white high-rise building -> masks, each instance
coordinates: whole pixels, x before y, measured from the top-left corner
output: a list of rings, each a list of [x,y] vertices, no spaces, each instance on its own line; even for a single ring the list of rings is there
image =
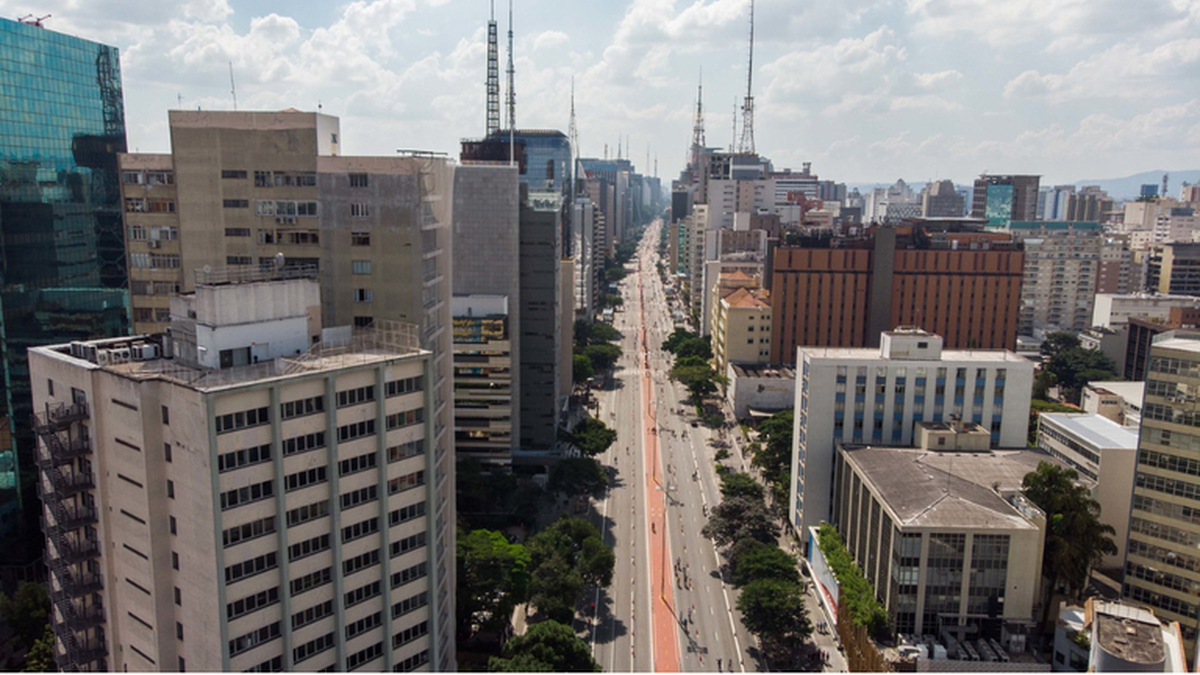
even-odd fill
[[[453,670],[453,533],[453,509],[443,506],[446,473],[435,445],[433,354],[420,348],[419,326],[379,320],[373,328],[321,329],[319,285],[311,271],[288,268],[275,271],[244,269],[197,272],[194,294],[173,297],[169,333],[38,347],[29,350],[50,583],[60,665],[100,657],[101,670],[182,671]]]
[[[829,518],[832,496],[834,457],[838,443],[904,446],[913,444],[914,423],[921,421],[977,424],[990,433],[991,447],[1025,447],[1033,379],[1033,363],[1007,350],[943,350],[943,337],[917,329],[901,328],[881,334],[881,348],[798,347],[797,363],[800,380],[796,390],[789,522],[800,532]]]

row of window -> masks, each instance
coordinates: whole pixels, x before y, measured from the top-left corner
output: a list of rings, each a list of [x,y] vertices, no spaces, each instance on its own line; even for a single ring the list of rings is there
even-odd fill
[[[289,562],[293,562],[329,549],[331,544],[330,534],[323,534],[307,540],[291,544],[288,548],[288,556]]]
[[[334,647],[336,642],[335,637],[335,633],[331,633],[319,637],[307,643],[300,645],[293,649],[293,661],[297,664]]]
[[[331,615],[333,611],[332,599],[293,614],[291,621],[293,631]]]
[[[315,503],[308,504],[292,509],[287,512],[287,526],[290,528],[300,524],[326,516],[329,512],[329,500],[323,500]]]
[[[265,481],[260,483],[233,489],[222,493],[220,497],[220,504],[222,511],[238,506],[269,498],[274,494],[272,481]]]
[[[223,533],[223,544],[227,548],[242,542],[276,532],[275,516],[272,515],[252,522],[226,529]]]
[[[274,587],[232,602],[227,604],[227,619],[231,621],[242,616],[279,602],[279,587]]]
[[[325,466],[320,466],[290,474],[284,477],[285,491],[290,492],[313,485],[322,483],[327,480],[327,470]]]
[[[148,170],[144,171],[132,170],[122,171],[122,183],[129,185],[144,185],[148,186],[167,185],[175,185],[174,172],[171,170]]]
[[[309,415],[319,413],[324,411],[324,395],[317,396],[293,401],[285,402],[281,404],[281,419],[286,420]]]
[[[173,241],[178,239],[178,229],[176,226],[162,225],[156,225],[148,226],[141,224],[134,224],[129,226],[127,233],[127,239],[131,241],[144,241],[148,240],[157,241]]]
[[[218,434],[225,433],[245,428],[268,424],[270,419],[268,406],[216,416],[216,429]]]
[[[379,532],[379,517],[374,517],[342,528],[342,540],[344,544],[355,540]]]
[[[290,592],[293,597],[331,582],[332,576],[332,568],[326,568],[310,573],[290,581]]]
[[[134,198],[126,198],[124,201],[124,210],[128,213],[176,213],[176,202],[172,199],[156,199]]]
[[[380,595],[382,587],[381,581],[377,580],[358,588],[352,590],[344,594],[344,606],[348,608]]]
[[[365,664],[382,656],[383,652],[383,643],[379,642],[348,656],[346,662],[347,670],[354,670],[360,666]]]
[[[225,567],[225,583],[229,584],[261,573],[277,567],[277,554],[272,551],[261,556]]]
[[[346,625],[345,630],[346,640],[348,641],[368,631],[378,627],[382,624],[382,612],[377,612],[351,623]]]
[[[280,637],[281,633],[280,627],[281,623],[277,621],[252,631],[242,636],[230,640],[229,645],[230,657],[235,656],[267,642],[271,641]]]
[[[318,201],[296,200],[255,200],[255,215],[260,216],[290,216],[315,217],[319,215],[319,205]]]
[[[341,510],[345,511],[354,507],[374,501],[378,498],[378,485],[371,485],[340,495]]]
[[[271,447],[269,443],[255,447],[224,453],[218,456],[218,472],[224,472],[269,461],[271,460]]]
[[[177,254],[160,254],[138,253],[129,253],[131,267],[137,269],[179,269],[181,265],[181,257]]]
[[[337,406],[340,408],[363,403],[375,400],[375,389],[373,384],[366,386],[337,392]]]
[[[380,551],[377,549],[372,549],[362,554],[343,561],[343,575],[348,576],[367,568],[377,565],[380,560]]]

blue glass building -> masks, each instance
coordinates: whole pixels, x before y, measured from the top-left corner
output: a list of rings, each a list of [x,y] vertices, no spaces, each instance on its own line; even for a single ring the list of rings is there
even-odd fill
[[[21,456],[27,472],[32,472],[33,436],[28,422],[32,409],[26,348],[72,340],[127,334],[129,327],[126,269],[116,154],[127,150],[118,49],[19,22],[0,20],[0,311],[0,535],[12,534],[21,502]],[[41,511],[31,507],[31,518]]]

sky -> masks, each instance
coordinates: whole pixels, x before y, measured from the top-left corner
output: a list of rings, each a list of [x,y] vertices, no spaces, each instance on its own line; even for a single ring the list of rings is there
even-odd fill
[[[1050,184],[1122,176],[1143,171],[1200,169],[1200,0],[757,0],[753,75],[756,149],[781,169],[808,161],[822,178],[848,182],[950,179],[966,183],[981,173],[1034,173]],[[345,3],[300,0],[0,0],[0,17],[52,14],[45,27],[120,47],[130,151],[169,152],[167,109],[231,110],[230,63],[240,110],[317,109],[341,118],[343,154],[386,155],[400,148],[457,153],[459,141],[485,132],[486,25],[490,0],[361,0]],[[732,114],[746,92],[749,0],[514,0],[517,127],[568,129],[572,77],[581,155],[616,157],[619,138],[640,170],[668,179],[678,175],[690,146],[700,72],[708,146],[730,146]],[[499,0],[502,86],[508,6]]]

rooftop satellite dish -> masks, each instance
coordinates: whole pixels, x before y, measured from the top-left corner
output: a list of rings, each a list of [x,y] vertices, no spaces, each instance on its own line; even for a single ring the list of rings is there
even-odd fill
[[[275,263],[276,269],[283,269],[285,262],[285,257],[282,252],[278,252],[275,257]]]

